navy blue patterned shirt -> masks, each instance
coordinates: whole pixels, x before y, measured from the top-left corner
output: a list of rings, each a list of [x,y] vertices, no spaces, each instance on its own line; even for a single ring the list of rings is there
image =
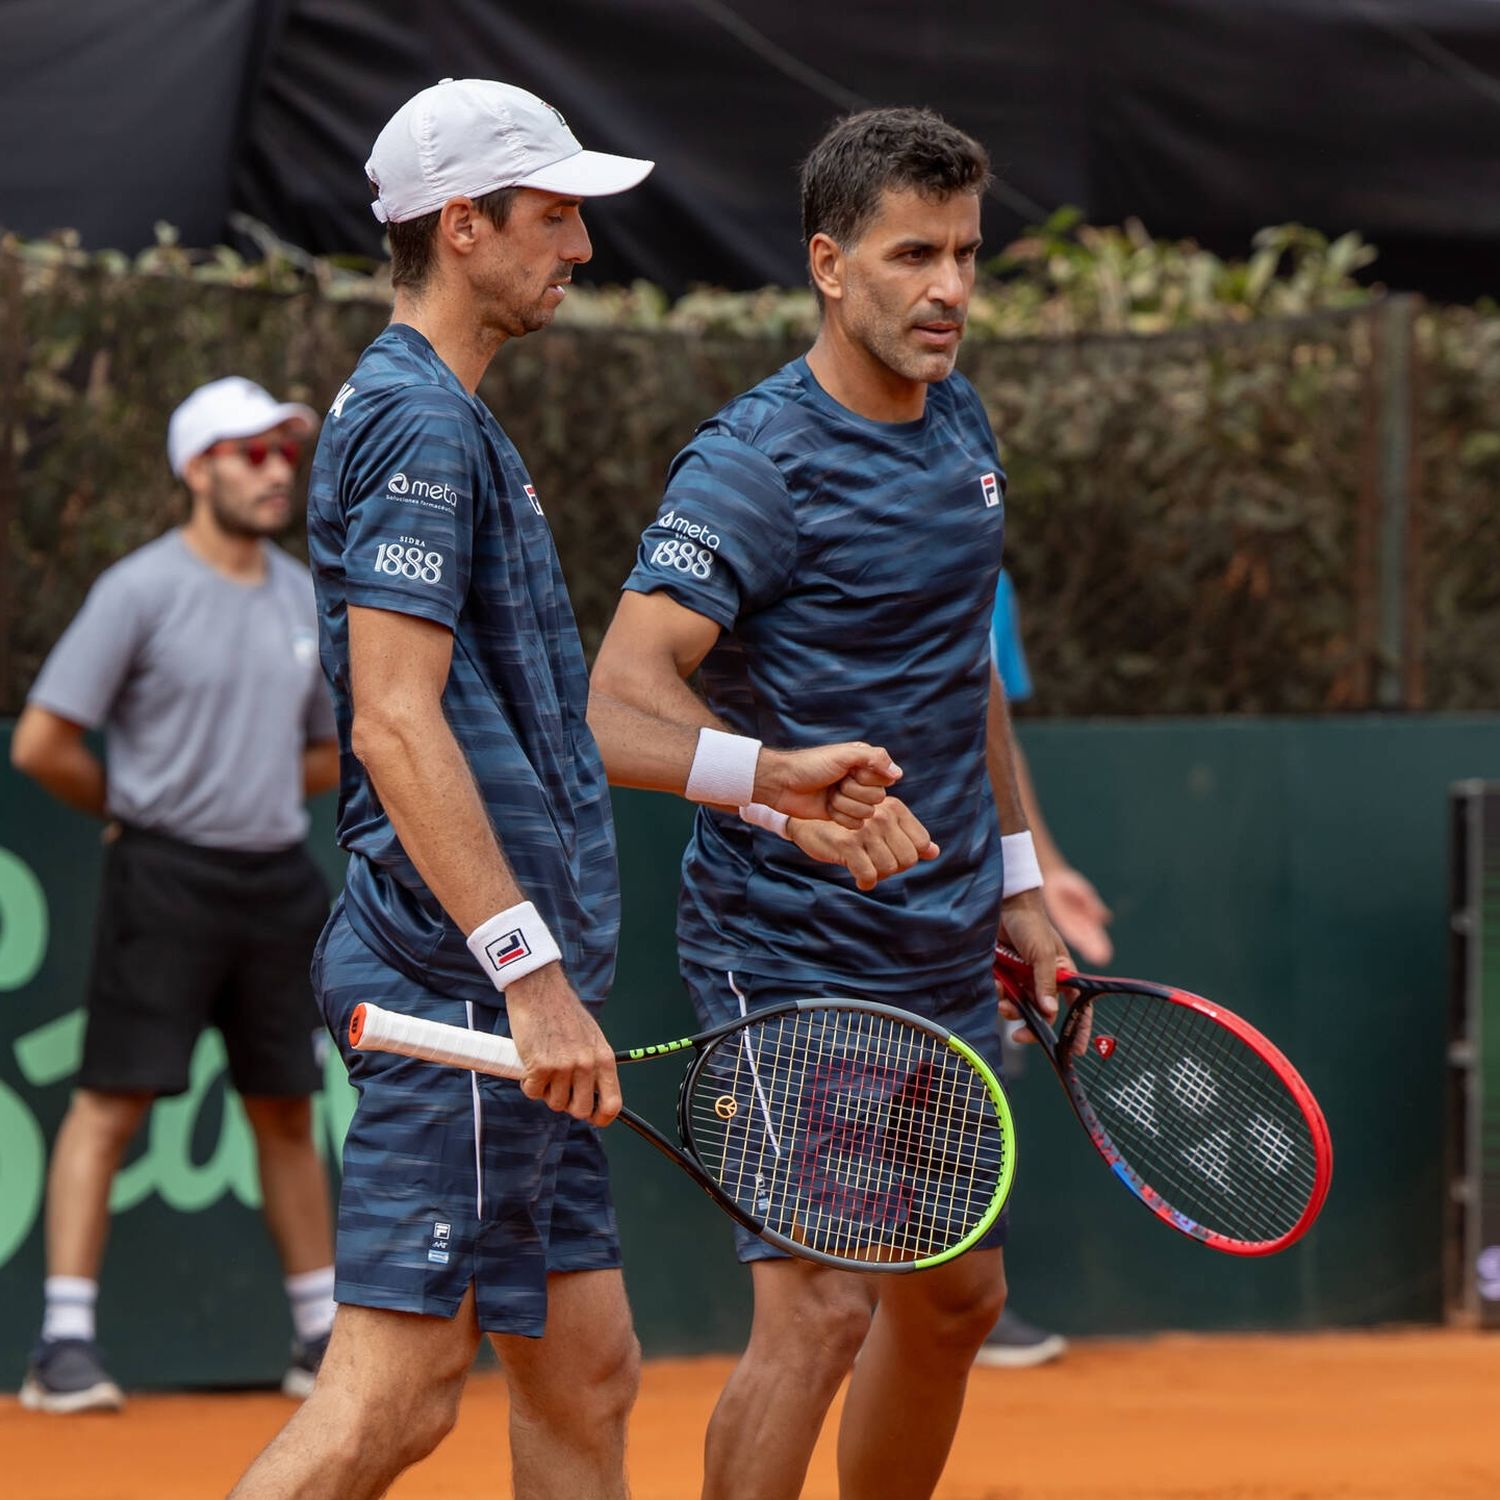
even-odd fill
[[[985,411],[971,385],[959,374],[930,387],[921,420],[886,424],[862,418],[830,398],[800,358],[721,410],[674,460],[658,518],[644,533],[627,589],[662,592],[723,629],[699,670],[708,705],[731,727],[780,749],[859,738],[884,745],[906,774],[896,789],[941,845],[941,857],[861,893],[843,869],[811,861],[790,843],[712,809],[700,809],[686,854],[678,930],[680,953],[695,962],[799,981],[851,981],[892,991],[983,976],[998,922],[1002,875],[997,813],[984,759],[991,660],[989,630],[1002,552],[1004,479]]]
[[[573,988],[586,1001],[601,1001],[612,979],[619,913],[614,837],[603,765],[586,719],[587,669],[549,528],[520,456],[488,409],[465,389],[421,334],[406,325],[392,325],[369,346],[330,411],[321,436],[309,489],[309,549],[318,602],[321,658],[333,691],[342,756],[338,840],[350,854],[345,895],[350,925],[387,962],[439,993],[495,1004],[496,992],[402,848],[360,762],[352,755],[347,606],[393,610],[435,621],[454,632],[453,655],[442,706],[519,884],[557,938]]]

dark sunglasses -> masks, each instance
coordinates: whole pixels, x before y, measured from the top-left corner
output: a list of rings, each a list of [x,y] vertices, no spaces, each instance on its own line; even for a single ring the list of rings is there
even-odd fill
[[[302,446],[298,441],[288,440],[272,443],[259,438],[241,442],[222,441],[213,445],[212,452],[231,451],[238,453],[252,468],[260,468],[274,452],[280,455],[290,467],[295,468],[299,464],[302,453]]]

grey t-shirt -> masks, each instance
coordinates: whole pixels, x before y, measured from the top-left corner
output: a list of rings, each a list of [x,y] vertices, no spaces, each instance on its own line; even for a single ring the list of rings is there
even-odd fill
[[[264,544],[267,573],[260,585],[236,583],[198,557],[175,529],[131,554],[99,575],[82,608],[51,652],[29,695],[28,700],[86,728],[105,727],[109,815],[202,846],[258,852],[295,845],[309,826],[303,795],[303,746],[337,737],[330,699],[320,668],[313,587],[306,568],[273,544]]]

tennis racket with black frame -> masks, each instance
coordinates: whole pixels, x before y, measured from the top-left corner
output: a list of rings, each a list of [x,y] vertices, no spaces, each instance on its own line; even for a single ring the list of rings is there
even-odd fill
[[[1058,972],[1059,1000],[1066,1001],[1054,1029],[1037,1007],[1031,966],[1005,945],[996,945],[994,966],[997,983],[1021,1013],[1057,1073],[1074,1111],[1098,1151],[1123,1184],[1164,1223],[1216,1250],[1240,1256],[1262,1256],[1285,1249],[1309,1230],[1327,1197],[1332,1175],[1332,1146],[1326,1122],[1314,1095],[1288,1059],[1256,1028],[1224,1008],[1190,992],[1146,981]]]
[[[819,998],[777,1004],[697,1035],[614,1053],[620,1065],[692,1052],[677,1095],[677,1142],[626,1108],[618,1118],[688,1174],[723,1211],[762,1239],[792,1255],[838,1268],[891,1273],[920,1271],[953,1259],[981,1240],[1002,1212],[1014,1173],[1015,1143],[1009,1104],[995,1073],[965,1041],[931,1021],[879,1003]],[[368,1003],[356,1006],[349,1027],[350,1045],[518,1080],[526,1071],[512,1039],[393,1012]]]

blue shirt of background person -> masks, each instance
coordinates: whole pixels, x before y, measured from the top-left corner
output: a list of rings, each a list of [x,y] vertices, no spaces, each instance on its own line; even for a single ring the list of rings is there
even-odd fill
[[[1008,701],[1016,704],[1032,697],[1033,686],[1020,635],[1018,609],[1014,588],[1008,570],[1002,569],[998,580],[990,629],[991,651]]]

